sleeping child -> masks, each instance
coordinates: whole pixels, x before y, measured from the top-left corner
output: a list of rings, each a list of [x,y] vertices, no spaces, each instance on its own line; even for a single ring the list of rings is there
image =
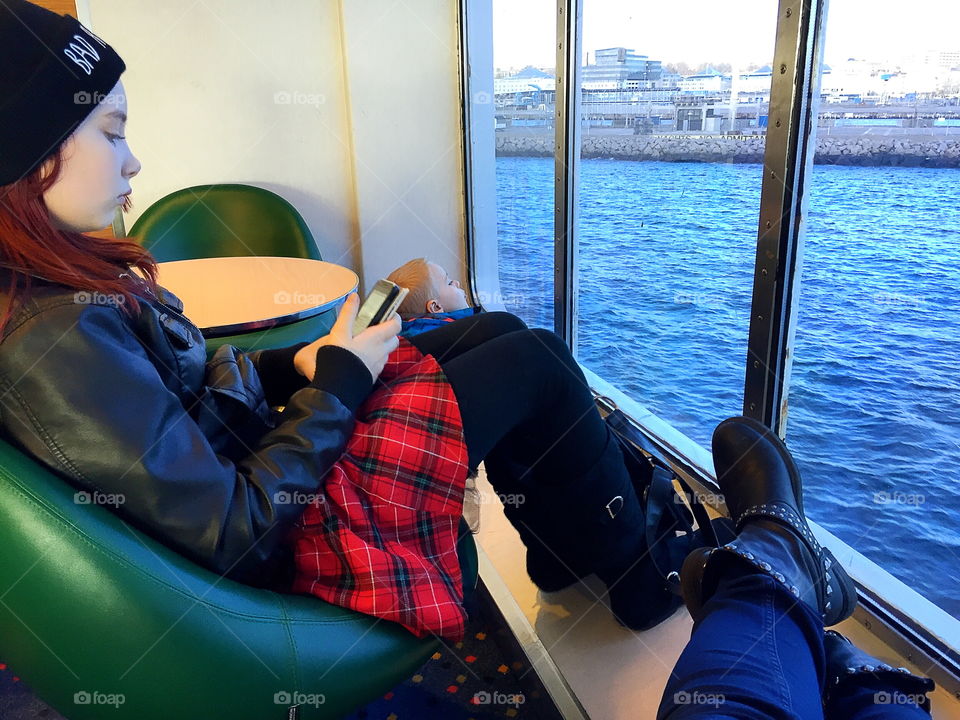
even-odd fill
[[[446,323],[475,313],[479,310],[470,306],[459,282],[451,279],[445,269],[439,265],[424,258],[417,258],[406,263],[389,274],[387,279],[410,290],[398,310],[403,322],[401,336],[408,337],[440,326]]]

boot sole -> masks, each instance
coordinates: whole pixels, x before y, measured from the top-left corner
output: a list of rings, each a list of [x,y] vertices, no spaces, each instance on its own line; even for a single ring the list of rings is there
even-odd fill
[[[834,579],[834,585],[843,599],[835,603],[831,599],[831,609],[824,612],[824,626],[828,627],[838,624],[852,615],[858,603],[858,596],[855,583],[829,549],[822,547],[823,555],[832,562],[830,570]]]

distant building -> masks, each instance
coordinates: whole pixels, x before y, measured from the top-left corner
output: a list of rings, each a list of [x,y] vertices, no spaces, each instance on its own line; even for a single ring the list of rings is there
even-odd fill
[[[824,72],[821,77],[821,92],[826,102],[837,103],[849,102],[864,103],[884,103],[918,95],[934,95],[949,72],[943,68],[917,61],[905,68],[896,65],[850,58],[843,62],[834,64],[830,72]]]
[[[738,82],[738,89],[740,93],[749,94],[769,94],[772,82],[772,67],[767,65],[748,73],[739,75]]]
[[[924,64],[929,65],[947,70],[960,69],[960,50],[948,51],[941,50],[937,51],[928,51],[923,55],[922,60]]]
[[[662,76],[662,66],[660,60],[651,60],[645,55],[637,55],[632,48],[617,47],[596,50],[594,54],[594,64],[584,66],[581,70],[581,87],[585,90],[612,90],[643,89],[653,87],[653,83]]]
[[[658,79],[653,82],[653,88],[660,90],[678,90],[682,76],[677,73],[663,71],[659,79]]]
[[[555,77],[551,74],[531,66],[527,66],[515,74],[507,77],[494,79],[494,95],[532,94],[538,92],[548,92],[553,93],[555,89]]]
[[[731,90],[731,78],[709,67],[705,72],[683,77],[678,84],[681,93],[696,93],[700,94],[709,93],[722,93]]]

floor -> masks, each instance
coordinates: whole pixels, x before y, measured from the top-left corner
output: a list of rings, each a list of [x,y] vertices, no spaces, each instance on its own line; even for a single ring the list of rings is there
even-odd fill
[[[682,608],[669,620],[646,632],[634,632],[619,625],[599,598],[605,588],[594,578],[559,593],[543,594],[531,582],[525,572],[524,553],[519,537],[504,516],[500,502],[482,473],[477,483],[481,496],[478,542],[494,571],[483,576],[486,585],[500,582],[516,603],[535,643],[549,655],[566,684],[592,720],[642,720],[654,717],[668,676],[691,632],[693,622]],[[837,628],[860,646],[896,666],[911,666],[880,643],[858,623],[848,620]],[[934,716],[938,720],[960,720],[960,701],[939,688],[933,696]]]

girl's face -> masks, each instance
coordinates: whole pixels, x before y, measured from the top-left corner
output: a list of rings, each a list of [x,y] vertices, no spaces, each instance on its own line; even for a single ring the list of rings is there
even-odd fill
[[[42,195],[54,225],[62,230],[85,232],[100,230],[110,225],[114,218],[117,207],[122,206],[131,190],[130,181],[141,169],[140,163],[130,151],[125,138],[126,100],[120,81],[97,105],[66,141],[62,152],[63,160],[61,173],[52,186]]]

